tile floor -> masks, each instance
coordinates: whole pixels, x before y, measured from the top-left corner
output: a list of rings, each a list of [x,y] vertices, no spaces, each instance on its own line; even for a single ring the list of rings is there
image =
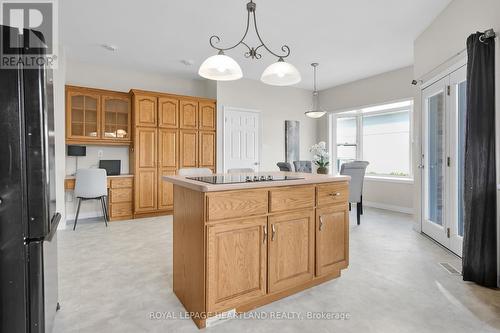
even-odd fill
[[[490,290],[461,280],[461,276],[451,275],[440,266],[439,262],[448,262],[460,269],[460,260],[430,240],[412,230],[412,221],[409,215],[367,208],[360,227],[355,225],[355,215],[351,215],[350,240],[350,265],[340,278],[260,308],[253,312],[254,316],[294,312],[306,317],[308,312],[346,313],[349,318],[342,320],[234,319],[206,329],[207,332],[456,332],[500,332],[500,291]],[[61,308],[56,317],[54,333],[86,332],[90,333],[183,332],[199,332],[191,319],[178,318],[184,309],[172,291],[172,217],[161,217],[112,223],[107,229],[101,220],[80,221],[75,233],[70,228],[59,231],[59,296]],[[161,319],[151,319],[151,313],[169,313]]]

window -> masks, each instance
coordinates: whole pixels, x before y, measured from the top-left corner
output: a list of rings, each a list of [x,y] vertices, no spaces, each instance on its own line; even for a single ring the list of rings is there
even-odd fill
[[[338,171],[343,163],[358,159],[370,162],[367,171],[367,175],[375,176],[401,178],[411,178],[411,135],[412,101],[404,101],[395,103],[380,105],[338,114],[333,119],[336,132],[334,138],[336,142],[336,164]]]

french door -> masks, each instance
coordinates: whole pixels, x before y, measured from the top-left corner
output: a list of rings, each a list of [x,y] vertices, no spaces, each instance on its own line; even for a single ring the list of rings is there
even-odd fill
[[[466,96],[466,66],[463,66],[442,79],[425,88],[422,93],[422,162],[421,166],[423,175],[422,208],[422,231],[429,236],[458,255],[462,256],[463,226],[463,180],[465,137]]]

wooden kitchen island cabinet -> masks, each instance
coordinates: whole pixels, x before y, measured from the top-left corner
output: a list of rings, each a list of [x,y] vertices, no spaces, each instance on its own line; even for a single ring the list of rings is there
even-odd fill
[[[303,178],[295,180],[283,180],[230,184],[212,184],[190,180],[180,176],[164,176],[163,180],[174,184],[173,260],[173,290],[200,329],[216,315],[228,311],[245,312],[340,276],[340,271],[348,266],[349,256],[348,183],[350,177],[292,173],[272,172],[275,178],[286,175]]]

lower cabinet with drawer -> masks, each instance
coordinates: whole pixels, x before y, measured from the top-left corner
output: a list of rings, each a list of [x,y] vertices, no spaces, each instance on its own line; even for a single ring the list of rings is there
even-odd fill
[[[349,243],[348,182],[332,182],[332,183],[210,192],[202,192],[174,184],[173,261],[173,290],[200,329],[218,314],[228,311],[244,312],[340,276],[340,271],[348,266]],[[336,196],[329,193],[341,193]]]
[[[133,219],[133,177],[109,177],[108,202],[108,214],[111,222],[112,221],[128,219]]]

